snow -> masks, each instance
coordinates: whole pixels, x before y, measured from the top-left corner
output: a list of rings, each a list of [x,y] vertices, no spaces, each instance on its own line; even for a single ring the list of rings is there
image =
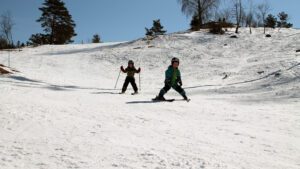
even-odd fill
[[[293,29],[267,30],[273,38],[266,38],[260,29],[254,29],[251,36],[246,29],[242,29],[237,39],[228,38],[233,34],[233,30],[222,36],[212,35],[204,31],[189,33],[180,33],[161,36],[150,42],[153,47],[148,48],[145,41],[141,39],[132,42],[74,45],[42,46],[35,48],[25,48],[20,51],[11,52],[11,67],[21,72],[0,76],[0,169],[53,169],[77,168],[88,169],[133,168],[204,169],[300,169],[300,163],[300,63],[299,54],[295,51],[300,48],[300,30]],[[173,56],[181,59],[180,67],[183,78],[183,85],[192,102],[177,101],[170,103],[151,103],[151,98],[155,97],[163,86],[164,72]],[[116,90],[114,87],[121,65],[126,65],[129,59],[134,60],[137,67],[142,67],[141,81],[142,92],[135,96],[129,95],[132,91],[131,86],[125,95],[118,94],[126,75],[122,74]],[[0,64],[7,65],[7,51],[0,51]],[[165,96],[169,98],[182,99],[176,92],[171,91]],[[137,83],[140,77],[136,75]]]

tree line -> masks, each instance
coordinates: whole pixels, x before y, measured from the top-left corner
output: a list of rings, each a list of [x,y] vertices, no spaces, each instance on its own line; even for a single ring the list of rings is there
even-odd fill
[[[224,25],[234,27],[236,28],[236,33],[239,33],[239,28],[243,26],[250,28],[250,33],[252,33],[251,27],[264,27],[264,34],[267,27],[274,28],[278,27],[281,28],[291,28],[294,24],[288,23],[289,17],[285,12],[278,13],[278,19],[274,15],[270,14],[271,9],[270,5],[267,0],[262,1],[258,4],[254,4],[253,0],[222,0],[228,5],[223,5],[223,9],[220,8],[221,0],[177,0],[181,6],[181,10],[184,14],[188,16],[192,16],[192,20],[190,24],[191,30],[196,31],[208,27],[212,29],[216,27]]]
[[[289,18],[288,14],[284,12],[280,12],[277,16],[270,14],[271,8],[267,0],[262,1],[258,4],[254,4],[253,0],[223,0],[227,5],[221,5],[221,0],[177,0],[181,8],[182,13],[187,16],[191,17],[190,28],[191,31],[197,31],[201,29],[210,29],[210,32],[220,34],[224,33],[223,28],[235,27],[235,32],[239,33],[239,27],[249,27],[250,33],[252,33],[252,27],[264,27],[264,33],[266,32],[266,28],[290,28],[294,25],[288,22]],[[45,0],[43,4],[39,9],[42,14],[36,21],[40,23],[43,29],[43,33],[38,33],[31,35],[26,45],[60,44],[67,44],[73,42],[72,38],[77,35],[75,31],[76,25],[71,15],[62,0]],[[12,19],[10,12],[4,12],[0,18],[0,49],[20,47],[26,46],[25,44],[20,42],[14,43],[13,40],[12,30],[15,24]],[[148,37],[154,37],[158,35],[162,35],[167,32],[162,25],[160,19],[158,19],[153,21],[153,26],[150,28],[145,28],[146,33],[144,34]],[[91,43],[101,43],[101,38],[99,34],[94,34]]]

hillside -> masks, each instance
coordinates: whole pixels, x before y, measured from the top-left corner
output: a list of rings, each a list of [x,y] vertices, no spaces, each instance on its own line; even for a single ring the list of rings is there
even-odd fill
[[[20,51],[10,52],[12,70],[19,70],[11,74],[0,75],[0,169],[21,168],[39,169],[48,168],[92,168],[137,168],[158,168],[183,169],[187,168],[224,169],[254,169],[258,168],[269,169],[298,169],[300,165],[300,53],[295,51],[300,49],[300,30],[290,29],[268,30],[272,37],[267,39],[262,33],[262,29],[254,29],[251,36],[247,29],[242,29],[237,38],[229,38],[234,34],[231,30],[225,35],[212,35],[203,31],[188,33],[177,33],[161,36],[152,41],[149,46],[142,38],[131,42],[55,46],[47,45],[34,48],[25,48]],[[170,103],[152,103],[151,98],[155,97],[163,85],[165,71],[172,57],[180,57],[180,69],[182,73],[184,88],[192,101],[188,103],[181,101]],[[126,66],[129,59],[134,60],[136,67],[142,67],[140,95],[131,96],[131,86],[125,95],[118,94],[126,75],[121,75],[117,89],[113,89],[122,64]],[[7,51],[0,51],[0,64],[7,65]],[[169,98],[182,99],[176,92],[171,91],[165,96]],[[136,75],[137,83],[140,77]]]

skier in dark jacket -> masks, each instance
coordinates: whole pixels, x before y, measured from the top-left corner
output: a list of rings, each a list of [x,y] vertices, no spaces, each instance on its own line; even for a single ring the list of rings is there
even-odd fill
[[[135,68],[134,63],[132,60],[129,60],[128,63],[128,67],[124,69],[122,65],[120,68],[123,73],[127,73],[127,76],[124,83],[122,88],[122,92],[120,93],[124,94],[126,91],[129,84],[129,82],[132,86],[134,90],[134,93],[132,94],[136,94],[138,93],[138,89],[136,84],[135,81],[134,74],[136,73],[140,73],[141,69],[140,68],[138,69]]]
[[[188,100],[188,99],[184,90],[181,86],[182,86],[181,74],[179,68],[178,70],[179,63],[179,59],[177,58],[173,58],[171,62],[171,64],[168,68],[165,73],[165,84],[164,88],[161,89],[159,95],[153,100],[165,100],[164,95],[172,88],[178,92],[184,99],[184,100]]]

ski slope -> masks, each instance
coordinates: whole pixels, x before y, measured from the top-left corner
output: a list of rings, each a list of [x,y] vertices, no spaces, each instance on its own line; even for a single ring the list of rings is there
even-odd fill
[[[190,33],[183,32],[158,37],[148,45],[142,38],[131,42],[56,46],[47,45],[34,48],[25,48],[20,51],[10,52],[11,67],[19,71],[13,74],[0,76],[0,169],[7,169],[114,169],[118,168],[125,169],[256,169],[300,169],[300,53],[295,53],[300,47],[300,30],[291,29],[267,30],[273,38],[266,38],[260,29],[254,29],[251,36],[246,29],[242,29],[237,39],[229,38],[234,34],[232,29],[223,36],[212,35],[202,31]],[[151,98],[155,97],[163,86],[164,72],[173,56],[181,59],[180,68],[183,80],[183,85],[192,102],[177,101],[170,103],[151,103]],[[121,75],[116,90],[114,87],[121,65],[126,66],[129,59],[134,60],[136,67],[142,67],[140,95],[131,96],[131,86],[125,95],[118,95],[126,74]],[[8,52],[0,50],[0,64],[7,65]],[[182,99],[176,92],[170,91],[165,98]],[[135,75],[138,83],[139,76]]]

